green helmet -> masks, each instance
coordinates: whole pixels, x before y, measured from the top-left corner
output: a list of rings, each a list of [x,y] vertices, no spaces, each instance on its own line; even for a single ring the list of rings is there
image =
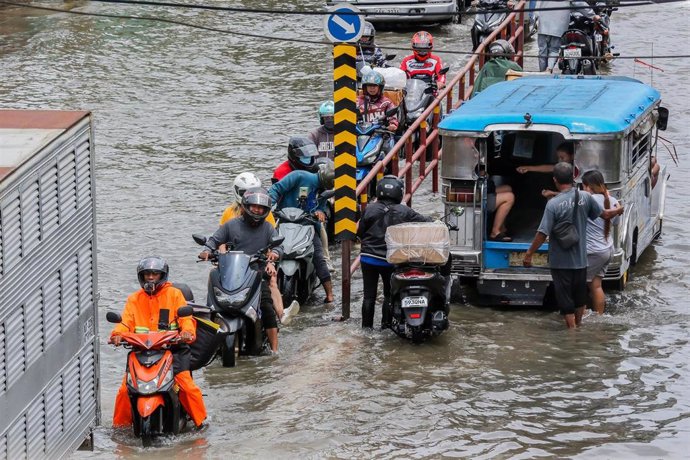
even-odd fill
[[[385,80],[383,76],[378,72],[374,71],[370,71],[363,76],[361,82],[361,86],[363,87],[367,85],[378,85],[382,93],[385,84]]]
[[[324,126],[325,122],[324,117],[330,117],[334,117],[334,102],[329,100],[322,103],[320,106],[318,111],[320,124]],[[329,121],[327,128],[331,130],[333,129],[333,119],[331,118]]]

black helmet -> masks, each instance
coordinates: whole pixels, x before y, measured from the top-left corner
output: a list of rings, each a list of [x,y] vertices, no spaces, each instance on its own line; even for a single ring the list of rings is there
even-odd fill
[[[334,162],[329,159],[325,159],[318,162],[318,170],[317,172],[320,186],[324,190],[328,190],[333,189],[334,185]]]
[[[288,159],[290,164],[294,170],[306,170],[311,172],[315,172],[315,160],[319,154],[316,145],[309,139],[305,137],[290,137],[288,145]]]
[[[154,295],[168,279],[169,269],[166,260],[158,256],[151,256],[141,259],[137,267],[137,275],[140,285],[147,294]],[[162,274],[158,282],[147,282],[144,277],[145,272],[154,272]]]
[[[246,190],[242,197],[242,205],[246,218],[252,223],[258,225],[264,222],[264,221],[269,214],[272,206],[272,201],[270,196],[264,188],[260,187],[254,187]],[[258,205],[264,207],[260,214],[255,213],[250,210],[250,205]]]
[[[393,175],[385,175],[378,183],[376,189],[376,195],[379,200],[391,201],[397,204],[402,202],[404,190],[404,184],[399,178]]]
[[[493,57],[502,57],[508,59],[510,59],[515,53],[514,47],[506,40],[502,39],[498,39],[489,45],[489,53],[493,59]]]
[[[371,22],[365,21],[363,27],[362,34],[358,42],[362,47],[373,47],[375,43],[376,30]]]

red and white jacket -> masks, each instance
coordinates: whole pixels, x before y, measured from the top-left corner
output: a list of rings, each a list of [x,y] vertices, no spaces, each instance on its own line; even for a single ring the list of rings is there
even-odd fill
[[[445,85],[446,76],[439,74],[442,67],[442,63],[441,58],[436,55],[429,53],[424,61],[417,60],[414,55],[406,56],[401,63],[400,68],[406,72],[408,78],[411,78],[422,75],[430,77],[436,74],[438,86],[441,87]]]

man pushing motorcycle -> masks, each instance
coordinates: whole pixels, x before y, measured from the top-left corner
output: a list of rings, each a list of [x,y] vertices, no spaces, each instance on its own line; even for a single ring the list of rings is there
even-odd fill
[[[184,307],[187,303],[181,291],[168,282],[169,267],[165,259],[155,256],[142,258],[137,267],[137,277],[142,288],[128,297],[122,316],[122,321],[111,331],[110,342],[118,347],[122,341],[122,333],[134,332],[136,328],[146,328],[150,331],[156,331],[161,328],[174,330],[179,329],[182,343],[171,349],[173,356],[173,370],[175,383],[179,386],[179,401],[198,429],[202,426],[207,415],[201,391],[192,378],[190,370],[190,350],[187,344],[194,342],[196,327],[194,317],[178,317],[177,312],[179,308]],[[131,426],[133,421],[132,409],[128,394],[125,377],[115,399],[113,427],[124,427]]]
[[[206,242],[206,247],[197,257],[202,260],[209,260],[215,250],[225,251],[226,246],[235,251],[241,251],[249,255],[254,255],[261,249],[269,245],[272,240],[279,237],[278,232],[266,219],[270,212],[272,201],[266,190],[260,187],[247,189],[242,196],[242,215],[223,224],[216,231]],[[265,277],[261,284],[261,318],[272,352],[278,352],[278,336],[277,319],[268,282]],[[277,274],[274,262],[278,260],[282,254],[282,247],[278,246],[268,252],[267,257],[266,273],[269,278]]]

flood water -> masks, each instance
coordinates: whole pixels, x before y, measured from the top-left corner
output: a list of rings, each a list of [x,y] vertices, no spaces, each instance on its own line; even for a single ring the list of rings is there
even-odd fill
[[[623,58],[612,63],[609,74],[634,76],[658,88],[672,116],[664,136],[676,144],[682,160],[678,167],[660,150],[659,160],[669,165],[670,177],[662,238],[642,256],[624,293],[610,292],[606,316],[588,318],[578,331],[566,331],[559,315],[552,311],[479,308],[470,304],[452,305],[450,331],[431,343],[416,347],[387,332],[363,332],[359,326],[360,280],[353,287],[353,318],[344,324],[331,321],[341,306],[307,305],[292,325],[281,330],[278,357],[244,358],[234,370],[215,364],[194,376],[204,392],[211,426],[205,431],[162,440],[155,449],[142,449],[129,432],[112,431],[110,417],[127,354],[106,344],[110,326],[105,321],[105,310],[121,310],[127,295],[138,288],[135,267],[140,257],[153,253],[169,259],[172,280],[190,283],[199,300],[204,298],[208,266],[194,262],[199,249],[190,238],[193,232],[211,232],[230,199],[233,176],[249,169],[268,183],[273,167],[285,159],[288,136],[306,133],[318,123],[316,112],[321,100],[330,99],[332,62],[329,46],[262,40],[157,22],[51,13],[0,5],[0,107],[20,109],[87,109],[93,112],[96,126],[98,258],[100,303],[102,425],[95,434],[95,453],[75,453],[76,458],[298,458],[439,458],[687,458],[690,445],[689,243],[684,237],[690,217],[687,151],[690,122],[689,59],[641,59],[663,69],[659,71]],[[690,42],[689,3],[622,8],[611,17],[616,51],[626,56],[686,54],[684,44]],[[83,2],[50,2],[77,11],[162,17],[236,31],[322,41],[322,17],[237,14]],[[432,29],[438,50],[470,50],[470,18],[461,23]],[[215,1],[219,5],[305,9],[322,8],[317,0]],[[379,33],[379,44],[407,47],[412,31]],[[440,198],[426,194],[414,204],[440,209]],[[467,57],[440,53],[458,71]],[[525,68],[536,70],[536,60],[530,59]],[[536,55],[536,43],[530,43],[527,52]]]

